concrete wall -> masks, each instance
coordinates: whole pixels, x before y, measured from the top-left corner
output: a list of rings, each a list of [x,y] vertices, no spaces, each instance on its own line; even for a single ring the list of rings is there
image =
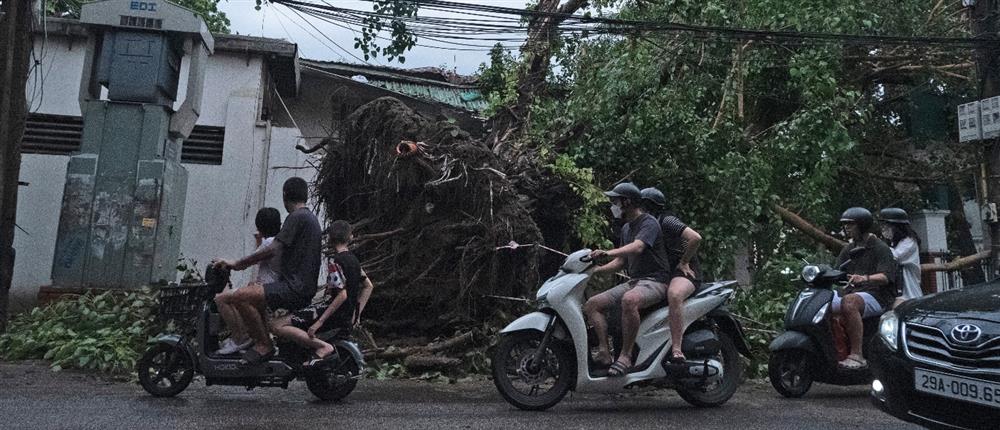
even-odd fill
[[[200,270],[214,257],[240,257],[253,251],[254,215],[265,204],[284,210],[281,204],[281,184],[290,173],[302,173],[301,169],[275,170],[275,174],[267,175],[269,165],[302,166],[306,157],[293,148],[301,132],[294,128],[276,128],[259,119],[263,93],[267,75],[262,58],[257,54],[218,52],[209,60],[198,125],[226,126],[222,165],[185,164],[189,176],[181,244],[181,255],[197,261]],[[51,270],[68,156],[26,154],[23,158],[20,180],[31,183],[19,191],[18,223],[26,232],[16,232],[14,245],[17,252],[12,292],[13,307],[22,309],[33,304],[39,287],[51,284]],[[78,96],[85,50],[84,40],[50,36],[45,47],[45,55],[29,80],[27,97],[36,101],[32,112],[80,116]],[[32,83],[36,76],[45,78],[42,86],[32,90]],[[249,271],[234,276],[234,281],[245,282],[249,277]],[[307,179],[313,179],[314,172],[310,171]]]

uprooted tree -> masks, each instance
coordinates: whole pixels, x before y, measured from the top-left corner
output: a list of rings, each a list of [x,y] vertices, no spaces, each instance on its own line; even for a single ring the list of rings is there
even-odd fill
[[[379,321],[394,321],[393,328],[429,329],[484,316],[483,295],[521,296],[538,281],[538,250],[532,247],[498,251],[497,247],[512,242],[528,244],[543,242],[541,231],[521,201],[501,161],[488,147],[447,121],[430,121],[393,98],[380,98],[361,107],[349,117],[344,141],[328,143],[316,186],[328,218],[349,220],[360,233],[356,238],[356,249],[363,259],[366,272],[380,284],[370,309]]]

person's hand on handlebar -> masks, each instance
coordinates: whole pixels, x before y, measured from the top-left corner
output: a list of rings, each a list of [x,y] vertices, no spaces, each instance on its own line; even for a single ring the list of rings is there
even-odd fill
[[[603,256],[607,256],[608,252],[604,250],[598,250],[592,250],[588,257],[592,260]]]
[[[238,270],[236,271],[242,270],[246,267],[239,267],[238,262],[239,261],[217,258],[212,260],[212,264],[216,267],[225,269]]]

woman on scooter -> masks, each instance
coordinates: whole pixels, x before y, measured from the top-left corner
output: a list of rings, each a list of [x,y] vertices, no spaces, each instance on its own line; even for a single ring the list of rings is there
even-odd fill
[[[839,363],[840,367],[853,370],[866,367],[867,363],[862,354],[863,319],[881,315],[892,303],[895,297],[895,284],[896,262],[889,247],[871,232],[874,222],[871,212],[861,207],[853,207],[843,213],[840,220],[845,234],[850,240],[837,258],[837,265],[849,274],[847,286],[844,291],[845,295],[841,298],[839,294],[835,296],[831,304],[832,312],[844,321],[851,353]]]
[[[671,335],[671,362],[682,363],[685,359],[682,349],[682,341],[684,332],[683,317],[683,302],[701,286],[702,281],[699,260],[696,253],[703,236],[688,226],[670,211],[666,209],[665,195],[658,189],[651,187],[641,190],[641,198],[648,212],[656,217],[661,227],[664,242],[670,264],[670,280],[668,285],[669,323]]]
[[[895,300],[894,307],[906,300],[917,298],[923,295],[920,283],[921,277],[919,250],[920,239],[912,229],[908,215],[902,208],[884,208],[879,213],[879,219],[882,225],[882,236],[890,245],[893,255],[900,266],[901,272],[900,284],[902,295]]]

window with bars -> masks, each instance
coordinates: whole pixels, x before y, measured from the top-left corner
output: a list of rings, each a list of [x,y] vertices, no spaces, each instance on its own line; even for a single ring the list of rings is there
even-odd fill
[[[71,155],[80,151],[83,129],[82,117],[76,116],[44,114],[32,113],[27,116],[24,137],[22,141],[21,152],[27,154]],[[182,163],[221,165],[222,161],[225,127],[207,126],[195,126],[189,138],[183,142],[181,159]]]

